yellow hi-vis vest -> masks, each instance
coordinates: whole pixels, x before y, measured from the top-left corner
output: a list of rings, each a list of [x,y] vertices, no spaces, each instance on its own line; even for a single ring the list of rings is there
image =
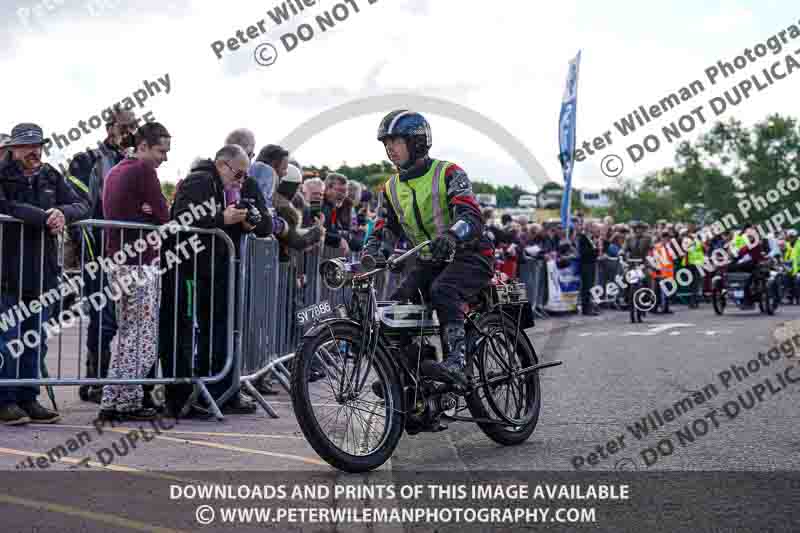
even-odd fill
[[[453,164],[445,161],[433,160],[430,168],[427,173],[419,177],[406,181],[401,181],[398,175],[392,176],[386,183],[387,195],[405,233],[415,246],[426,240],[434,240],[438,236],[444,234],[452,225],[449,209],[445,176],[447,168]],[[424,250],[421,255],[426,255]]]
[[[67,178],[72,184],[85,194],[88,195],[89,193],[89,189],[81,180],[74,176],[68,174]],[[95,258],[89,234],[86,228],[81,228],[81,232],[83,236],[84,242],[86,246],[92,262]]]

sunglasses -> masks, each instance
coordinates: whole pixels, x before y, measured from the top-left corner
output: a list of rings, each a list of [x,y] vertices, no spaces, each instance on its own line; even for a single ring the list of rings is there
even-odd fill
[[[229,165],[227,161],[223,161],[223,163],[232,171],[230,172],[234,172],[234,177],[236,181],[243,181],[247,176],[247,171],[243,170],[236,171]]]

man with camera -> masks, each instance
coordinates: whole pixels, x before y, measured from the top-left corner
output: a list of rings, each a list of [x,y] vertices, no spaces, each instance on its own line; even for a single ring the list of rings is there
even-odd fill
[[[322,213],[325,217],[326,233],[325,246],[336,250],[342,255],[348,254],[350,250],[349,244],[351,221],[351,207],[346,205],[348,178],[341,173],[332,173],[326,176],[324,198],[322,205]]]
[[[197,254],[197,270],[193,258],[166,272],[163,279],[162,306],[159,341],[164,376],[173,377],[173,356],[176,360],[177,377],[212,376],[222,371],[227,356],[226,331],[228,314],[228,248],[221,239],[203,233],[198,237],[202,245]],[[261,238],[272,234],[272,219],[256,181],[247,174],[250,163],[248,155],[239,145],[226,145],[218,151],[213,160],[205,160],[197,163],[178,189],[171,211],[171,218],[179,220],[189,212],[193,218],[192,227],[212,229],[220,228],[230,237],[238,255],[240,238],[252,231]],[[255,405],[239,393],[239,384],[232,381],[231,371],[221,381],[207,386],[215,400],[223,399],[223,414],[247,414],[255,411]],[[177,416],[192,392],[192,385],[167,385],[166,392],[167,408]],[[170,236],[164,245],[162,255],[177,247],[176,236]],[[197,207],[214,204],[215,212],[200,212]],[[181,241],[190,238],[190,234],[179,234]],[[173,346],[177,346],[177,353],[173,354]]]

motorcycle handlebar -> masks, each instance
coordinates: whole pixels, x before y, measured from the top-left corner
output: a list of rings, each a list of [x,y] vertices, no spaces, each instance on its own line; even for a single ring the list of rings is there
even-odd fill
[[[388,260],[383,259],[379,257],[368,255],[362,256],[360,263],[363,269],[367,271],[371,271],[376,269],[391,268],[401,263],[411,256],[415,254],[420,250],[431,243],[431,241],[425,241],[399,256]]]

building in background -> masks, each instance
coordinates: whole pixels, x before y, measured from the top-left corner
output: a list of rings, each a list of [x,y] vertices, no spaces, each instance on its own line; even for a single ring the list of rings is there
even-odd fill
[[[611,203],[608,194],[601,192],[580,191],[580,195],[581,201],[585,207],[592,208],[609,208]]]
[[[560,184],[553,182],[548,182],[539,190],[535,196],[535,205],[540,208],[547,209],[560,208],[562,197],[564,190]]]
[[[493,208],[497,207],[497,199],[495,194],[484,193],[480,193],[475,195],[477,200],[479,204],[482,208],[489,207]]]

